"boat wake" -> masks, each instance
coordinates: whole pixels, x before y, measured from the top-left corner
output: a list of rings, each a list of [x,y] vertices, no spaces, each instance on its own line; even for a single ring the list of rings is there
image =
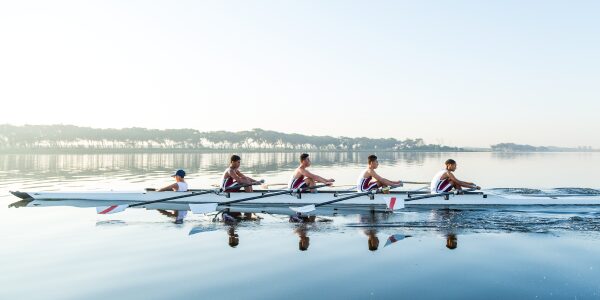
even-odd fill
[[[574,207],[570,210],[558,209],[550,209],[538,210],[534,209],[514,210],[504,210],[500,209],[494,210],[487,209],[483,210],[478,209],[474,210],[444,209],[413,211],[406,215],[402,214],[397,214],[385,220],[368,224],[360,223],[349,223],[344,226],[350,227],[371,228],[396,228],[406,230],[429,231],[434,230],[444,232],[460,233],[469,232],[512,232],[535,233],[558,233],[566,231],[573,232],[595,232],[600,233],[600,211],[591,211],[581,208]]]

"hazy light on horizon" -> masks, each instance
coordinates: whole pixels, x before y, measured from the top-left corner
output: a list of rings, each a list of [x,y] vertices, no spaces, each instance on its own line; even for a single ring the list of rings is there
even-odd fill
[[[0,3],[0,96],[2,107],[0,123],[21,124],[67,124],[96,127],[194,128],[202,131],[223,130],[236,131],[257,128],[314,135],[424,138],[426,142],[462,146],[483,146],[503,142],[566,146],[589,145],[599,149],[600,73],[600,1],[513,1],[491,2],[467,1],[375,1],[274,1],[182,1],[178,2],[114,1],[17,1]]]

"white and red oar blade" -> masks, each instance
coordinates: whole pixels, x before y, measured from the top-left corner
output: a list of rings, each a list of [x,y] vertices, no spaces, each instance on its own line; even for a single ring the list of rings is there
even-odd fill
[[[385,200],[387,208],[393,211],[402,209],[405,207],[404,202],[404,200],[396,197],[386,197]]]
[[[217,203],[207,203],[205,204],[189,204],[190,210],[195,214],[204,214],[208,213],[215,212],[217,207]]]
[[[111,214],[121,212],[125,210],[128,206],[129,205],[111,205],[113,206],[108,206],[96,207],[97,213],[100,214]]]
[[[300,207],[288,207],[292,210],[299,213],[308,213],[313,211],[317,209],[316,208],[314,204],[312,205],[308,205]]]

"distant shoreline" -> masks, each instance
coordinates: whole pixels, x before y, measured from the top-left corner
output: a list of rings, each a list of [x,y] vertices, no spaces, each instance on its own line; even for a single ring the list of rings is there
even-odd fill
[[[221,153],[244,152],[271,153],[325,152],[338,153],[352,152],[391,153],[491,152],[496,153],[538,153],[561,152],[600,152],[589,146],[568,147],[546,146],[536,146],[512,143],[501,143],[485,147],[455,147],[438,144],[428,144],[421,138],[407,138],[403,140],[392,138],[345,137],[319,136],[277,132],[255,128],[247,131],[233,132],[223,131],[203,132],[193,129],[169,129],[163,130],[140,128],[104,129],[66,125],[33,125],[15,126],[7,124],[0,124],[0,153],[24,154],[131,153]]]
[[[198,153],[294,153],[391,153],[484,153],[507,154],[522,154],[545,153],[599,153],[600,151],[596,150],[580,151],[525,151],[503,152],[481,149],[477,149],[471,150],[467,149],[457,150],[443,150],[439,151],[423,150],[379,150],[375,149],[367,150],[363,149],[359,150],[313,150],[309,149],[301,150],[282,150],[248,149],[205,149],[201,150],[197,149],[78,149],[74,148],[68,149],[63,149],[48,148],[44,149],[0,149],[0,154],[5,155],[32,154],[146,154],[191,153],[189,154]]]

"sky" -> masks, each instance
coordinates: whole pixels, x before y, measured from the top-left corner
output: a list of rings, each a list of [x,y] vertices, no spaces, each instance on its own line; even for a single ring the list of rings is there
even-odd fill
[[[540,145],[600,147],[600,1],[353,1],[349,0],[295,1],[274,0],[154,1],[23,1],[0,1],[0,124],[67,124],[105,128],[141,127],[239,131],[255,128],[302,134],[360,137],[424,138],[426,142],[458,146],[486,147],[495,143],[510,142]]]

